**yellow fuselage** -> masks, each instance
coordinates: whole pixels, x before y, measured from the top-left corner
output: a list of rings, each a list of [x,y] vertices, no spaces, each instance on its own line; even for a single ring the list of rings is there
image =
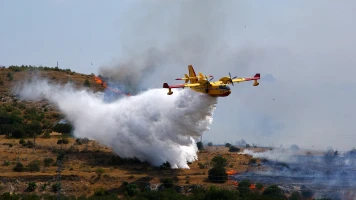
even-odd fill
[[[211,82],[211,85],[205,84],[204,85],[189,87],[194,91],[203,93],[208,94],[211,96],[216,97],[224,97],[228,96],[231,92],[231,90],[228,86],[219,84],[219,85],[214,84],[214,82]]]

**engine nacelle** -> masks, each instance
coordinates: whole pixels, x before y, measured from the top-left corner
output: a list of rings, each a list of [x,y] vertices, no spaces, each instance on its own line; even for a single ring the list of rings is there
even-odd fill
[[[254,82],[253,86],[258,86],[259,84],[260,83],[256,81],[258,80],[254,80]]]

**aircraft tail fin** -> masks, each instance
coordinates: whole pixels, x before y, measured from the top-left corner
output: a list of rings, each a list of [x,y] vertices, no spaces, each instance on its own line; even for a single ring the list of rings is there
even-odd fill
[[[164,83],[163,86],[163,88],[169,88],[169,87],[168,83]]]
[[[196,74],[192,65],[188,65],[189,77],[196,77]],[[190,83],[195,83],[198,81],[195,79],[190,79]]]
[[[199,80],[203,80],[205,77],[204,76],[200,71],[199,73]]]
[[[253,76],[254,80],[253,86],[258,86],[259,84],[260,83],[256,80],[260,79],[260,73],[256,73],[254,77]]]

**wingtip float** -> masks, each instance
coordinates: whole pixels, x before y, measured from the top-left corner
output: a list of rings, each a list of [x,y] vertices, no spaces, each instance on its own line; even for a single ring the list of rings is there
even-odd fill
[[[231,90],[228,84],[234,85],[235,81],[238,83],[248,81],[253,81],[253,86],[258,86],[259,84],[258,80],[260,79],[260,73],[256,73],[254,77],[239,78],[235,77],[231,78],[231,74],[229,72],[229,76],[225,76],[219,79],[219,81],[211,82],[214,77],[212,75],[206,76],[199,72],[197,76],[192,65],[188,65],[189,75],[184,73],[185,77],[183,78],[177,78],[174,80],[184,80],[185,82],[184,84],[170,85],[169,86],[167,82],[163,84],[163,88],[169,89],[167,95],[172,95],[173,93],[171,89],[174,88],[183,88],[188,87],[197,92],[204,93],[214,97],[225,97],[231,94]]]

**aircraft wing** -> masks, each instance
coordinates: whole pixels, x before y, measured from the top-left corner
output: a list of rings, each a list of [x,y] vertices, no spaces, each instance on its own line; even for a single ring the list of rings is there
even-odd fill
[[[179,88],[190,87],[202,85],[199,83],[185,84],[170,85],[169,85],[166,83],[164,83],[163,86],[163,88]]]
[[[258,80],[260,79],[260,73],[256,73],[254,77],[240,78],[235,78],[231,80],[232,79],[228,77],[224,77],[222,78],[218,81],[214,82],[215,85],[226,84],[232,84],[233,86],[234,82],[240,83],[238,82],[253,81],[254,81],[253,86],[258,86],[259,84]]]
[[[260,79],[260,75],[258,72],[254,77],[240,78],[232,79],[232,82],[242,82],[247,81],[256,80]]]

